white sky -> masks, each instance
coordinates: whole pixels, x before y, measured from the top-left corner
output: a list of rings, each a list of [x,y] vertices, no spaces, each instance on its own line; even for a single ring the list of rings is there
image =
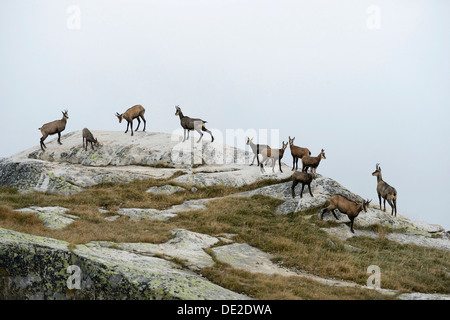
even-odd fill
[[[0,106],[2,113],[0,157],[6,157],[39,144],[41,124],[61,118],[61,110],[68,109],[70,118],[65,133],[88,127],[92,130],[125,130],[125,123],[119,124],[114,114],[140,103],[146,108],[147,130],[170,133],[179,128],[174,106],[179,104],[185,115],[204,118],[212,131],[225,136],[225,130],[279,130],[279,141],[272,141],[263,134],[253,140],[278,146],[290,136],[296,136],[296,145],[307,146],[315,156],[324,147],[327,157],[320,165],[318,172],[335,179],[353,192],[377,202],[376,178],[371,176],[377,162],[381,163],[384,180],[398,189],[398,212],[414,219],[440,224],[450,230],[449,172],[450,48],[450,4],[448,0],[397,1],[363,0],[281,1],[243,0],[167,1],[73,1],[1,0],[0,6]],[[73,4],[80,10],[79,29],[70,29],[74,12],[66,10]],[[292,160],[289,152],[283,160],[290,165]]]

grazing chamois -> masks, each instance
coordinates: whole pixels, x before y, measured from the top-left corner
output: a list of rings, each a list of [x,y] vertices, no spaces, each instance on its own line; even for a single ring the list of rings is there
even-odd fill
[[[292,171],[297,170],[298,170],[298,160],[303,158],[301,157],[305,156],[310,156],[311,154],[310,150],[307,148],[299,147],[294,145],[294,141],[295,137],[291,139],[289,135],[289,144],[291,153],[293,160],[293,164]]]
[[[176,111],[175,116],[179,116],[181,125],[183,127],[184,131],[184,137],[183,142],[187,139],[189,138],[189,132],[193,130],[197,131],[200,135],[200,137],[197,142],[197,143],[201,140],[203,135],[202,131],[204,131],[208,132],[211,136],[211,142],[213,142],[214,138],[210,130],[208,130],[204,125],[208,122],[198,118],[191,118],[187,116],[184,116],[181,110],[178,105],[176,107],[175,105]],[[186,131],[187,133],[187,138],[186,135]]]
[[[350,220],[350,228],[352,233],[354,233],[353,224],[355,219],[363,209],[366,213],[369,203],[373,200],[363,200],[363,202],[359,204],[354,201],[350,200],[345,197],[341,195],[333,195],[330,200],[330,205],[321,212],[320,219],[323,220],[323,214],[331,211],[335,218],[339,221],[339,219],[333,210],[338,209],[342,213],[347,215]]]
[[[302,171],[306,172],[309,167],[311,168],[311,172],[315,173],[316,172],[316,168],[319,166],[321,159],[326,159],[324,149],[322,149],[320,154],[319,155],[315,157],[307,156],[303,156],[302,159]]]
[[[124,118],[127,122],[127,128],[125,132],[126,134],[128,131],[130,125],[131,127],[131,136],[133,136],[133,120],[137,118],[138,124],[136,130],[137,132],[141,122],[140,117],[144,122],[144,126],[143,131],[145,131],[146,127],[146,121],[144,117],[145,110],[143,106],[139,105],[136,105],[126,110],[124,113],[120,114],[117,111],[115,115],[116,115],[119,121],[120,124]]]
[[[315,174],[301,171],[296,171],[292,174],[292,178],[293,182],[291,188],[292,193],[292,197],[295,198],[295,188],[298,183],[302,183],[302,186],[300,194],[300,198],[302,198],[302,196],[305,185],[307,185],[310,193],[311,197],[313,197],[310,184],[315,178]]]
[[[394,211],[396,217],[397,213],[397,208],[396,204],[397,196],[397,192],[395,188],[391,186],[382,179],[381,168],[378,163],[377,165],[376,163],[376,169],[372,174],[372,176],[376,176],[377,178],[377,188],[376,188],[379,200],[380,206],[380,210],[382,209],[381,202],[381,198],[383,198],[384,208],[384,213],[386,210],[386,200],[387,200],[392,209],[391,215],[394,215]]]
[[[254,154],[254,156],[251,164],[249,165],[252,166],[256,157],[257,161],[257,165],[259,166],[259,159],[258,155],[262,153],[260,152],[263,150],[269,149],[271,148],[267,145],[261,144],[254,144],[252,140],[254,139],[252,137],[251,139],[248,137],[246,144],[250,146]]]
[[[58,134],[58,140],[57,140],[60,145],[62,145],[61,140],[60,142],[61,132],[64,131],[66,126],[67,120],[69,118],[67,109],[66,111],[61,111],[64,117],[60,120],[56,120],[45,124],[40,128],[38,129],[42,132],[42,137],[40,139],[40,145],[41,149],[45,152],[46,145],[44,144],[44,140],[46,139],[48,135]]]
[[[269,157],[272,161],[272,170],[274,173],[274,167],[277,159],[279,162],[279,166],[280,172],[283,172],[281,168],[281,160],[284,154],[284,152],[288,144],[283,141],[282,144],[282,148],[280,149],[267,148],[267,149],[261,151],[262,159],[260,163],[261,172],[265,172],[263,165]]]
[[[94,150],[94,144],[97,148],[99,146],[99,142],[98,141],[93,135],[90,131],[89,129],[85,128],[82,131],[83,145],[83,149],[84,147],[86,152],[87,151],[88,143],[92,144],[91,145],[92,150]],[[86,144],[85,142],[86,140]]]

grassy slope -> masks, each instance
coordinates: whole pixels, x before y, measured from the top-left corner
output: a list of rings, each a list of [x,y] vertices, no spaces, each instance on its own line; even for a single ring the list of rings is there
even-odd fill
[[[447,274],[450,269],[450,252],[410,245],[401,245],[383,238],[375,239],[360,237],[349,240],[348,244],[363,249],[355,252],[347,250],[341,242],[336,240],[337,246],[330,246],[327,235],[318,228],[332,226],[330,222],[319,221],[312,212],[298,212],[287,216],[276,215],[274,211],[280,200],[262,196],[254,196],[250,198],[225,198],[214,200],[207,205],[207,210],[184,212],[168,221],[133,221],[124,216],[112,222],[104,220],[105,215],[98,212],[98,207],[105,207],[112,212],[121,207],[165,209],[190,199],[219,197],[273,183],[275,181],[265,181],[240,188],[233,188],[224,186],[201,188],[194,194],[188,191],[169,195],[154,195],[144,192],[150,187],[169,183],[162,180],[147,180],[121,184],[106,184],[93,187],[81,193],[70,196],[61,196],[41,193],[23,194],[8,188],[0,189],[0,227],[63,240],[76,244],[97,240],[120,242],[146,242],[159,243],[167,241],[172,236],[169,230],[173,228],[181,228],[212,235],[223,233],[237,233],[236,241],[244,242],[276,256],[275,261],[286,267],[305,271],[323,277],[330,277],[352,281],[364,286],[368,277],[366,270],[369,265],[378,265],[381,269],[381,286],[385,288],[426,293],[450,293],[450,279]],[[259,299],[384,299],[389,298],[371,290],[331,287],[310,280],[293,277],[271,276],[236,270],[225,264],[217,263],[214,267],[203,269],[202,274],[218,284]],[[35,216],[15,213],[11,210],[30,206],[62,206],[70,209],[69,213],[81,218],[62,230],[51,230],[43,226]],[[380,230],[381,236],[387,230]]]

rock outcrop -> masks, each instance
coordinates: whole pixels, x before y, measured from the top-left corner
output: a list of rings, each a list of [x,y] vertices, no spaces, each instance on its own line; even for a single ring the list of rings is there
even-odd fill
[[[216,260],[250,272],[304,277],[332,286],[364,287],[351,282],[324,278],[302,272],[284,269],[271,261],[273,257],[261,250],[233,240],[233,235],[206,235],[183,229],[172,229],[173,238],[164,243],[117,243],[98,241],[72,246],[63,241],[30,235],[0,228],[0,298],[43,299],[250,299],[245,295],[222,288],[201,276],[199,272],[202,268],[214,266]],[[0,186],[16,188],[23,192],[42,191],[66,195],[82,191],[87,187],[104,182],[127,182],[137,179],[166,179],[169,184],[150,188],[148,193],[169,195],[179,192],[194,192],[199,188],[215,185],[241,186],[269,178],[280,182],[245,192],[233,194],[227,197],[250,197],[254,195],[263,195],[283,200],[276,210],[277,214],[286,215],[302,211],[305,219],[316,216],[332,195],[339,194],[358,201],[362,199],[332,179],[319,175],[311,184],[313,197],[306,191],[300,199],[301,184],[296,187],[294,199],[291,194],[291,182],[281,182],[293,174],[290,168],[284,165],[284,172],[262,174],[257,166],[248,166],[254,154],[214,142],[193,143],[194,139],[181,143],[182,137],[159,133],[136,132],[133,137],[122,132],[92,132],[102,144],[98,149],[85,151],[82,147],[81,131],[63,135],[61,146],[54,140],[47,143],[48,149],[44,154],[38,146],[4,159],[0,159]],[[321,229],[329,235],[328,242],[333,246],[336,239],[345,242],[348,238],[361,236],[378,237],[378,233],[366,229],[374,225],[382,225],[392,232],[385,235],[388,240],[450,251],[450,236],[441,226],[413,221],[401,215],[395,218],[372,204],[367,213],[362,211],[355,221],[355,234],[351,233],[347,225],[348,217],[337,212],[338,221],[330,213],[323,218],[336,222],[338,226]],[[121,208],[114,212],[99,208],[107,220],[113,221],[122,215],[138,222],[145,219],[162,221],[171,219],[183,211],[206,209],[206,204],[214,199],[196,199],[162,210],[147,208]],[[79,218],[65,212],[69,209],[58,207],[30,207],[16,210],[24,214],[35,214],[45,226],[55,230],[65,228]],[[399,295],[400,299],[450,299],[448,295],[427,295],[412,293]],[[345,243],[347,250],[356,251],[361,250]],[[396,291],[380,289],[382,293],[392,295]],[[73,289],[74,282],[83,290]],[[183,186],[170,185],[170,180]],[[182,174],[171,178],[179,170]],[[70,266],[77,268],[74,274]]]
[[[0,160],[0,186],[13,187],[25,192],[40,191],[67,195],[82,191],[86,187],[109,182],[128,182],[138,179],[154,178],[159,179],[170,178],[176,171],[182,171],[184,174],[175,179],[176,182],[192,184],[199,187],[217,185],[240,186],[270,177],[276,179],[282,179],[290,176],[290,171],[285,169],[283,174],[273,174],[261,175],[258,166],[248,167],[253,154],[246,151],[228,146],[216,141],[212,143],[207,141],[196,143],[193,137],[182,143],[182,136],[159,133],[138,132],[132,137],[121,132],[93,131],[94,136],[101,142],[100,147],[94,150],[89,148],[86,152],[82,147],[82,139],[81,130],[61,136],[62,145],[57,144],[56,139],[49,141],[45,153],[37,146]]]

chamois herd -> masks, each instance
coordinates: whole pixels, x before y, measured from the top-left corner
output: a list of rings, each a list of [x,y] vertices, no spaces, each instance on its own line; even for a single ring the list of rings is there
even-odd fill
[[[265,172],[264,166],[270,159],[272,162],[272,173],[274,169],[277,160],[278,160],[280,172],[283,172],[281,166],[281,160],[288,145],[293,159],[292,172],[292,185],[291,187],[292,197],[295,198],[295,187],[299,184],[303,185],[300,192],[300,198],[302,198],[304,187],[308,186],[310,196],[313,197],[310,185],[316,177],[316,170],[322,159],[326,159],[324,148],[317,156],[311,156],[311,151],[307,148],[294,145],[294,138],[289,137],[287,142],[282,141],[282,148],[276,149],[264,144],[255,144],[252,138],[247,138],[246,144],[249,145],[254,154],[250,167],[254,164],[255,158],[262,173]],[[321,211],[320,216],[322,220],[325,213],[331,212],[337,220],[338,218],[334,211],[337,209],[342,213],[347,215],[350,221],[350,229],[354,234],[353,224],[354,220],[363,209],[366,213],[369,204],[372,200],[364,200],[360,203],[351,200],[342,195],[337,194],[331,197],[329,206]],[[377,185],[376,189],[379,200],[380,209],[382,209],[382,200],[383,198],[384,207],[383,211],[386,211],[386,200],[391,207],[391,215],[397,215],[397,192],[395,188],[391,186],[382,179],[381,168],[377,162],[376,169],[371,175],[377,177]],[[194,130],[201,135],[197,142],[202,139],[203,135],[202,131],[208,132],[211,137],[211,142],[214,142],[214,138],[210,130],[207,129],[205,125],[207,121],[197,118],[185,117],[177,104],[175,115],[179,117],[181,126],[184,130],[183,142],[189,138],[189,132]],[[66,125],[69,118],[68,111],[64,109],[62,119],[53,121],[45,124],[39,129],[42,134],[40,141],[40,146],[43,152],[47,148],[43,141],[50,135],[58,134],[58,140],[57,141],[60,145],[61,132],[65,130]],[[126,134],[131,128],[131,136],[133,136],[133,120],[137,118],[138,124],[135,131],[138,131],[142,119],[144,123],[143,132],[146,128],[145,109],[142,105],[135,105],[121,114],[115,112],[120,124],[124,118],[127,122]],[[94,151],[94,145],[97,147],[101,144],[86,127],[82,131],[83,147],[87,152],[88,142]],[[301,158],[302,170],[298,172],[298,162]]]

